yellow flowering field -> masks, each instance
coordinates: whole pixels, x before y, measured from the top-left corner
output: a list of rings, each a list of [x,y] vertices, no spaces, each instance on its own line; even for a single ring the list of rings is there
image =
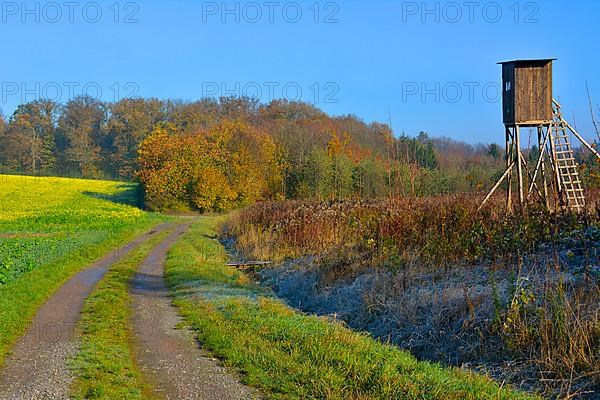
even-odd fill
[[[24,273],[76,251],[85,251],[86,246],[98,243],[130,226],[144,221],[147,217],[146,213],[136,206],[138,192],[136,184],[106,181],[48,177],[35,177],[0,175],[0,285],[10,282]]]

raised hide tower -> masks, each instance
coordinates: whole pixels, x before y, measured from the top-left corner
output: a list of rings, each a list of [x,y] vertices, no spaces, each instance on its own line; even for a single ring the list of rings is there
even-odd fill
[[[585,206],[585,196],[579,173],[579,166],[576,162],[571,144],[571,136],[575,137],[589,150],[600,159],[600,154],[563,118],[560,105],[553,97],[553,63],[556,59],[539,59],[535,60],[517,60],[498,63],[502,66],[503,118],[505,128],[506,150],[506,171],[483,201],[482,207],[505,180],[507,191],[506,200],[508,210],[513,211],[513,189],[517,190],[520,209],[527,203],[540,202],[552,211],[565,210],[582,211]],[[530,153],[525,158],[521,134],[526,128],[529,132],[528,143],[535,142],[539,151],[534,164]]]

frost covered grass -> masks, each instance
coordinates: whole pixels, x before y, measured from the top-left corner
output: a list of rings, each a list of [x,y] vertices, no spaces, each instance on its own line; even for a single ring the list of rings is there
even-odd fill
[[[291,304],[309,312],[337,315],[355,329],[368,331],[379,338],[392,341],[423,359],[491,371],[499,381],[507,380],[529,390],[542,391],[552,397],[594,398],[600,390],[600,213],[597,193],[590,193],[587,210],[580,214],[554,214],[535,208],[513,215],[504,213],[503,199],[497,198],[486,208],[478,212],[479,198],[469,195],[453,195],[432,197],[324,202],[305,201],[260,203],[237,212],[226,222],[223,233],[229,237],[244,258],[276,261],[274,266],[261,272],[264,281]]]
[[[341,323],[295,311],[273,296],[269,290],[257,286],[244,273],[225,265],[226,255],[222,246],[215,238],[217,218],[206,218],[195,224],[170,251],[166,267],[166,277],[180,312],[195,332],[200,343],[221,359],[225,365],[240,372],[246,384],[259,388],[267,398],[286,399],[388,399],[523,399],[536,397],[514,391],[507,387],[501,388],[489,378],[455,368],[445,368],[436,364],[418,361],[408,353],[394,346],[381,343],[364,334],[352,331]]]

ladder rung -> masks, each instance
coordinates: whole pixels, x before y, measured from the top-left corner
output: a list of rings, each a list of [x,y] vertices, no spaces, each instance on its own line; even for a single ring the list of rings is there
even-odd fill
[[[553,107],[554,118],[553,119],[553,132],[551,132],[551,142],[552,156],[555,160],[552,160],[553,166],[556,170],[560,193],[564,202],[563,207],[578,210],[585,207],[586,202],[581,178],[579,172],[579,165],[576,159],[571,142],[573,136],[570,131],[570,127],[561,114],[560,106],[556,103]]]

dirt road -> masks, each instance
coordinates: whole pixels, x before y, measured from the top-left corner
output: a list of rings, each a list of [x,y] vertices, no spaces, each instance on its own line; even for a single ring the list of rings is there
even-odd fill
[[[240,383],[236,377],[226,372],[220,364],[200,349],[191,331],[187,329],[177,329],[181,319],[171,303],[167,287],[164,280],[164,262],[169,249],[188,228],[190,224],[182,224],[161,243],[155,247],[140,267],[132,283],[133,323],[137,339],[134,346],[138,364],[159,396],[168,399],[213,399],[217,400],[240,399],[253,399],[258,397],[254,391]]]

